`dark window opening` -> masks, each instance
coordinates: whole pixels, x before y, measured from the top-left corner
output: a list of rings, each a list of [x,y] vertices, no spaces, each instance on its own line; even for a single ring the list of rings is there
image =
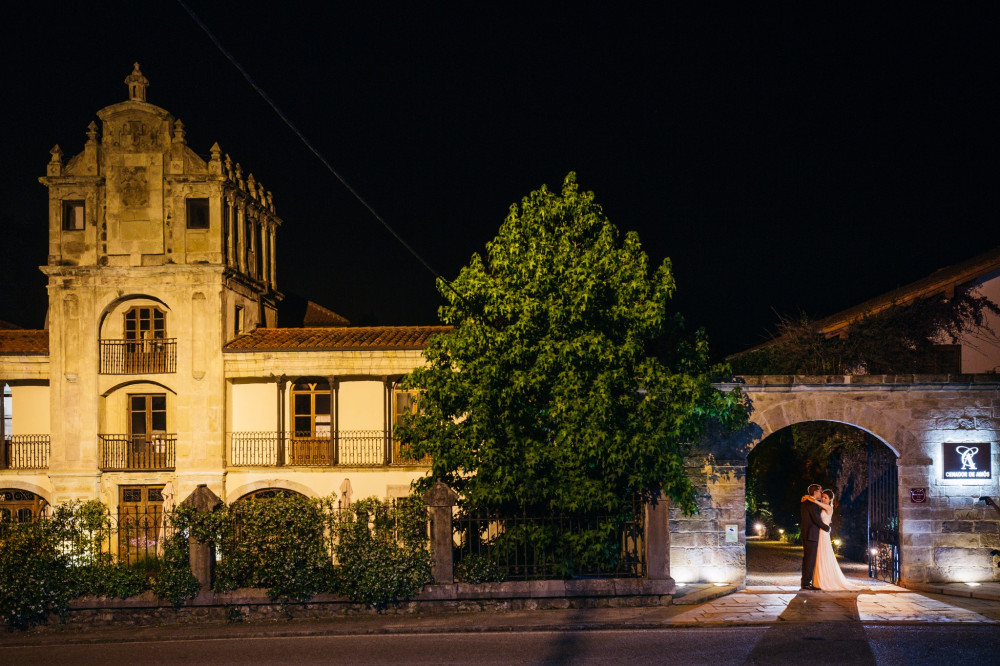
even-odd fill
[[[207,229],[210,227],[209,206],[209,199],[205,198],[190,198],[186,200],[187,210],[187,229]]]
[[[85,225],[85,202],[81,200],[67,200],[62,202],[62,226],[64,230],[71,231],[83,230]]]

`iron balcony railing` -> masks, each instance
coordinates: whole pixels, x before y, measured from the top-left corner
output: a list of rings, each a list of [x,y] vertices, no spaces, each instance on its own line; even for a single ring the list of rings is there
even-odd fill
[[[176,339],[118,340],[102,339],[100,343],[100,374],[124,375],[135,374],[159,374],[176,372]]]
[[[0,469],[22,470],[45,469],[49,467],[50,435],[11,435],[4,438],[0,452]]]
[[[99,437],[101,445],[100,458],[102,471],[166,470],[173,470],[175,466],[176,434],[133,435],[101,434]]]
[[[381,430],[342,430],[332,435],[316,437],[309,433],[280,432],[274,431],[230,432],[230,448],[229,465],[236,466],[268,467],[277,466],[329,466],[376,467],[409,464],[429,464],[429,460],[417,461],[403,457],[399,451],[399,445],[391,438],[391,431]]]

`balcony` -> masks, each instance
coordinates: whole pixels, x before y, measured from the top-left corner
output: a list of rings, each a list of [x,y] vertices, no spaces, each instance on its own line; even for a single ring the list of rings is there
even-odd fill
[[[176,372],[176,339],[164,339],[128,340],[100,340],[100,373],[112,375],[161,374]]]
[[[47,469],[49,465],[50,435],[13,435],[5,437],[0,448],[0,470],[24,470]]]
[[[161,471],[173,470],[175,466],[176,434],[133,435],[102,434],[98,436],[100,440],[100,468],[104,471]]]
[[[429,458],[418,462],[400,456],[398,443],[392,440],[391,431],[379,430],[342,430],[334,436],[321,437],[299,436],[294,433],[282,433],[274,431],[230,433],[230,448],[229,465],[243,467],[263,467],[286,466],[321,467],[337,466],[354,467],[381,467],[389,465],[416,464],[430,464]]]

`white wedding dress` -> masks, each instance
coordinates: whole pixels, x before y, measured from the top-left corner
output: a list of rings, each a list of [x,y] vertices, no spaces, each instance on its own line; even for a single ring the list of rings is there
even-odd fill
[[[858,589],[849,583],[839,567],[832,545],[830,532],[821,529],[819,537],[817,557],[813,580],[813,585],[824,591],[853,591]],[[832,511],[823,510],[821,515],[824,524],[831,525]]]

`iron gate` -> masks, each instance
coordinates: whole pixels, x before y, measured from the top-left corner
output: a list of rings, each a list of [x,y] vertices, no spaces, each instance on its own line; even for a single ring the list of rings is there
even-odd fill
[[[899,496],[896,457],[892,451],[874,436],[868,436],[868,548],[869,576],[896,584],[900,578]]]

